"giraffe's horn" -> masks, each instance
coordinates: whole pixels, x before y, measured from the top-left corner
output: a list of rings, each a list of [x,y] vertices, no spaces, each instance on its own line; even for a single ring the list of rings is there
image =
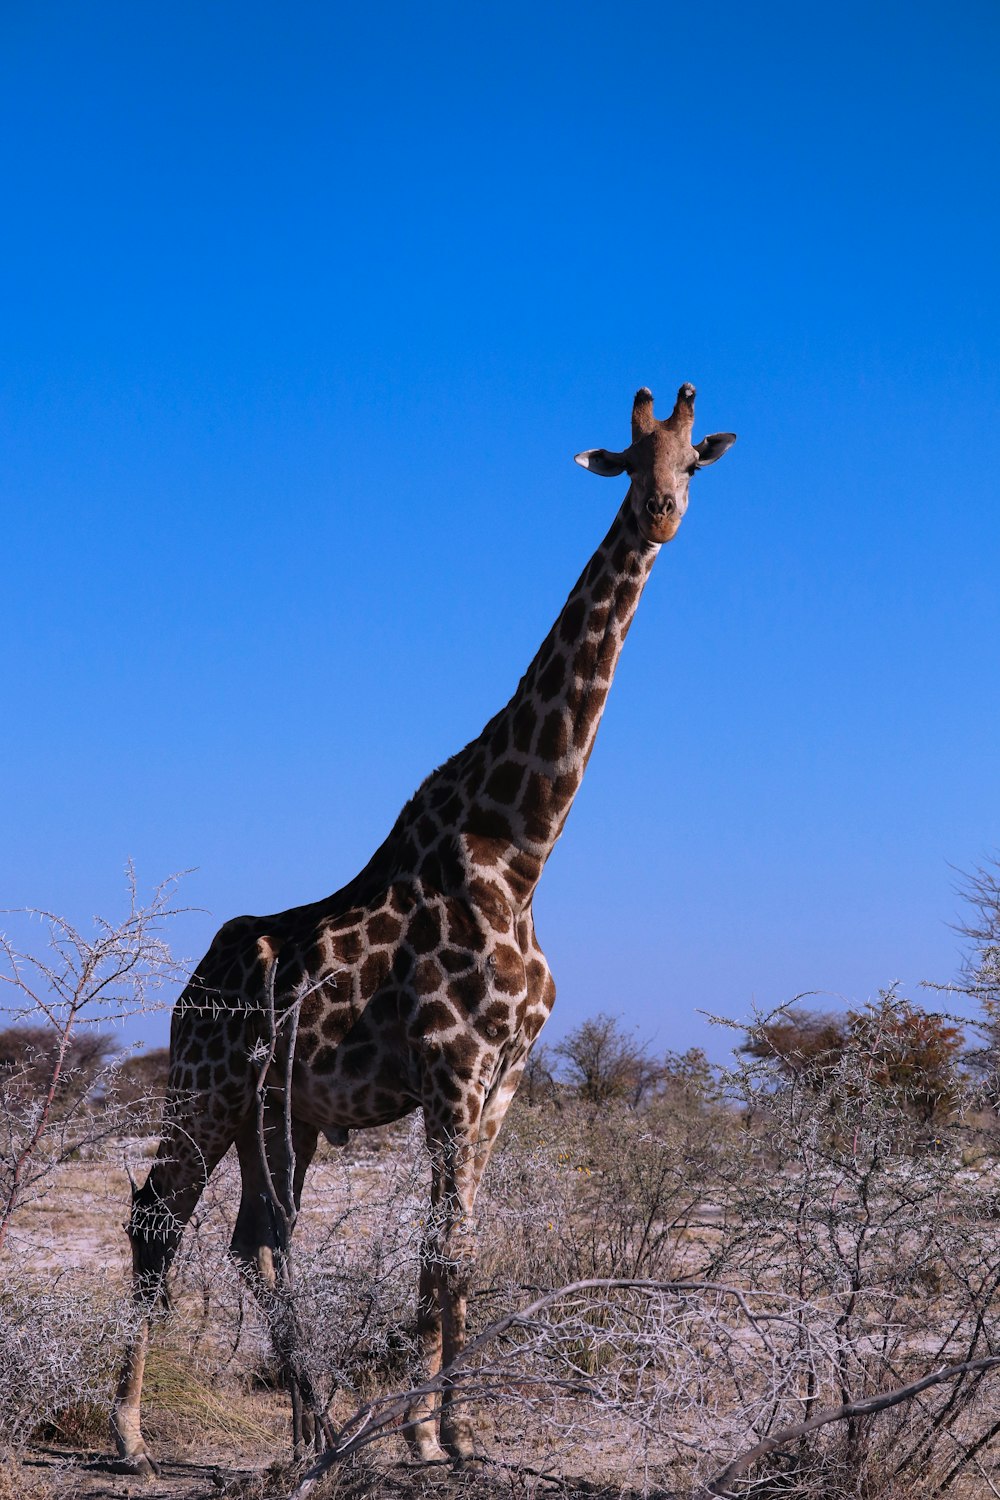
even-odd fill
[[[675,405],[670,417],[665,421],[664,425],[676,430],[690,434],[693,427],[694,417],[694,402],[696,393],[695,388],[691,383],[685,382],[679,389]]]
[[[636,392],[633,405],[631,422],[633,442],[643,435],[653,430],[655,423],[653,412],[653,396],[649,388],[643,387]]]

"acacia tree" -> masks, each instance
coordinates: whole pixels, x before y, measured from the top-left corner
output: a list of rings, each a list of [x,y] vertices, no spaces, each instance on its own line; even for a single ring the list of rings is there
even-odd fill
[[[785,1010],[755,1028],[740,1050],[749,1056],[775,1062],[783,1073],[814,1089],[828,1088],[841,1070],[845,1054],[850,1051],[868,1057],[871,1082],[924,1126],[944,1120],[953,1113],[959,1093],[958,1063],[964,1044],[963,1032],[949,1017],[921,1009],[891,990],[883,991],[878,1002],[841,1014],[795,1009]]]
[[[861,1054],[870,1057],[872,1083],[924,1126],[953,1116],[961,1092],[957,1066],[964,1044],[963,1032],[949,1017],[920,1009],[891,991],[884,993],[882,1002],[848,1014],[851,1045]]]
[[[543,1103],[556,1100],[556,1086],[550,1049],[540,1043],[536,1043],[529,1054],[524,1070],[519,1090],[519,1098],[530,1107],[536,1107]]]
[[[8,1096],[18,1093],[27,1098],[44,1093],[57,1059],[60,1043],[59,1035],[52,1026],[23,1024],[8,1027],[0,1032],[0,1081]],[[120,1043],[114,1035],[99,1031],[86,1031],[71,1037],[62,1063],[57,1094],[64,1103],[70,1094],[81,1099],[92,1097],[99,1080],[105,1075],[109,1062],[120,1049]]]
[[[784,1073],[819,1084],[836,1065],[844,1050],[848,1033],[846,1015],[838,1013],[814,1011],[797,1006],[793,1009],[784,1010],[754,1029],[739,1050],[746,1055],[775,1062]]]
[[[624,1031],[617,1017],[601,1012],[582,1023],[552,1048],[553,1054],[562,1060],[567,1083],[581,1100],[593,1106],[600,1106],[618,1098],[637,1106],[656,1085],[662,1074],[661,1065],[650,1055],[646,1046]]]
[[[107,1090],[108,1099],[117,1107],[152,1107],[154,1112],[160,1109],[166,1096],[169,1067],[169,1048],[156,1047],[135,1052],[117,1062],[112,1071]]]
[[[970,912],[969,920],[957,929],[969,940],[970,948],[962,970],[968,993],[978,996],[995,1015],[1000,1007],[1000,857],[987,865],[977,868],[967,877],[963,893]]]

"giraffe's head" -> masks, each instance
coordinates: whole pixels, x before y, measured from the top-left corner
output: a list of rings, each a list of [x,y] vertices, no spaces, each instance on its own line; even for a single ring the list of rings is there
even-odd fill
[[[672,415],[662,421],[654,418],[652,392],[643,387],[635,395],[632,414],[632,444],[621,453],[598,448],[576,455],[576,463],[601,476],[616,476],[626,471],[632,480],[627,500],[632,505],[641,534],[648,542],[661,543],[672,540],[687,509],[689,481],[695,470],[717,461],[737,439],[734,433],[714,434],[692,443],[695,389],[689,382],[680,387]]]

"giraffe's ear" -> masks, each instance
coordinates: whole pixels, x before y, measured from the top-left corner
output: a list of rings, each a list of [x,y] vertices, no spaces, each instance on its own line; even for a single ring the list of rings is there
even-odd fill
[[[706,437],[694,445],[698,458],[698,468],[712,464],[722,457],[736,441],[736,434],[730,433],[717,433]]]
[[[620,474],[626,470],[627,457],[626,453],[617,453],[602,449],[594,449],[575,455],[575,462],[591,472],[604,477],[612,477]]]

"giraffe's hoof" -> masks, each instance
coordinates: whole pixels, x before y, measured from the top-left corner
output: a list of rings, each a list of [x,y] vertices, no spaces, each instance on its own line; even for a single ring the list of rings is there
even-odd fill
[[[111,1467],[116,1472],[134,1476],[147,1481],[160,1477],[160,1468],[148,1454],[142,1453],[136,1455],[120,1457],[112,1463]]]
[[[445,1464],[449,1462],[449,1456],[436,1438],[411,1441],[410,1447],[413,1458],[420,1463],[429,1464],[434,1463]]]
[[[441,1431],[441,1439],[443,1446],[455,1467],[462,1467],[474,1460],[475,1456],[472,1424],[465,1418],[459,1418],[450,1422],[446,1416],[442,1418]]]

